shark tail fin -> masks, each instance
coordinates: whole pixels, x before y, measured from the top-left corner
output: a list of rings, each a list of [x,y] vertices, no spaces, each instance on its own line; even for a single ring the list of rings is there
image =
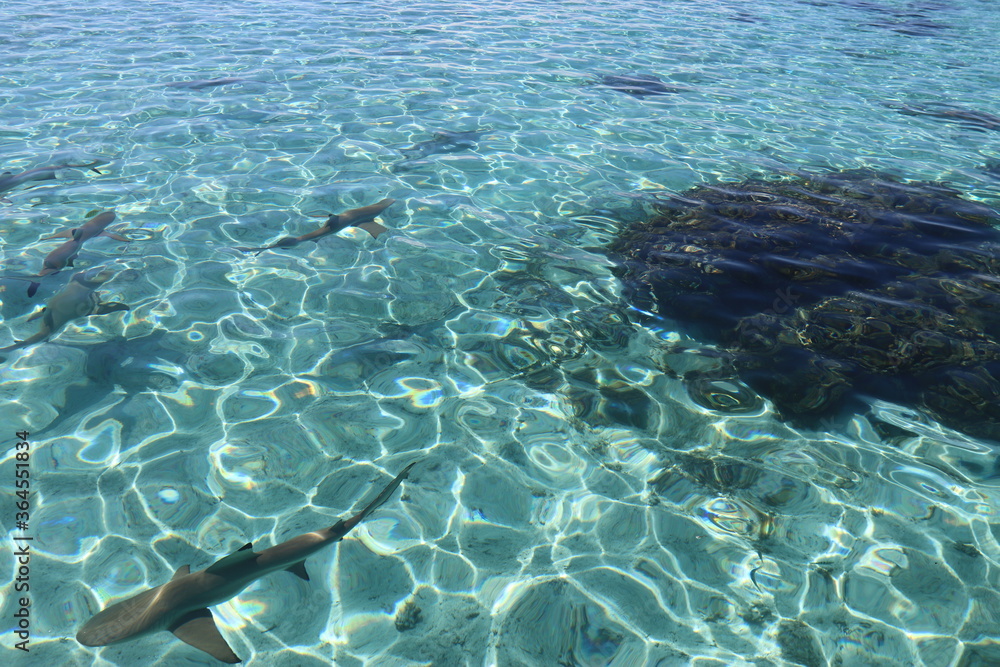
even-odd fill
[[[339,534],[341,537],[362,521],[372,512],[390,499],[397,487],[399,487],[403,480],[407,478],[410,470],[416,462],[413,462],[406,466],[401,473],[394,478],[373,501],[358,513],[349,519],[338,522],[331,530]]]
[[[230,664],[240,663],[241,659],[234,653],[219,631],[211,612],[206,607],[188,612],[180,617],[169,629],[178,638],[188,644],[207,653],[218,660]]]

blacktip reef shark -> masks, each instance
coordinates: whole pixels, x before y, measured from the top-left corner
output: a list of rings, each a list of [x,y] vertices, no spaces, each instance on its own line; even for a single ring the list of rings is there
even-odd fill
[[[913,105],[890,102],[884,102],[883,105],[904,115],[933,117],[961,124],[972,129],[1000,131],[1000,116],[982,111],[968,109],[945,103],[931,103],[924,105]]]
[[[97,214],[79,227],[61,231],[51,236],[45,237],[40,240],[47,240],[64,237],[68,237],[80,243],[98,236],[107,236],[115,240],[126,242],[130,240],[113,232],[106,231],[107,227],[115,221],[116,215],[115,210],[109,210]]]
[[[286,570],[308,581],[304,560],[326,546],[340,540],[375,509],[384,504],[407,476],[414,463],[410,463],[360,512],[327,528],[301,535],[290,540],[256,553],[251,542],[202,571],[191,573],[189,564],[178,568],[169,582],[112,605],[91,618],[77,633],[77,641],[86,646],[97,647],[125,641],[150,633],[167,630],[189,645],[201,650],[226,663],[241,662],[220,633],[208,608],[232,598],[257,579],[276,571]]]
[[[82,247],[82,243],[74,239],[70,239],[59,246],[45,257],[42,268],[37,275],[29,277],[30,282],[27,292],[29,297],[34,296],[40,286],[40,282],[32,280],[30,278],[43,278],[48,275],[59,272],[67,266],[73,267],[73,263]]]
[[[35,168],[16,174],[9,172],[0,173],[0,194],[13,189],[22,184],[33,181],[52,180],[56,179],[56,172],[62,169],[71,168],[85,168],[100,174],[102,173],[96,167],[100,162],[96,161],[89,164],[81,165],[72,165],[70,164]]]
[[[110,210],[97,214],[81,226],[58,233],[42,240],[62,237],[67,235],[71,238],[49,253],[43,261],[43,266],[37,275],[26,277],[16,277],[20,279],[27,279],[31,281],[27,291],[29,297],[34,296],[40,286],[40,282],[30,279],[35,278],[43,278],[48,275],[57,273],[68,266],[73,268],[73,263],[85,241],[100,235],[106,235],[121,241],[129,241],[125,237],[105,231],[106,227],[114,221],[116,216],[114,211]]]
[[[184,81],[178,81],[165,84],[166,86],[174,88],[181,88],[194,90],[246,82],[264,83],[263,82],[248,79],[233,77],[222,77],[221,78]]]
[[[444,130],[432,132],[432,138],[415,144],[409,147],[398,149],[406,158],[395,163],[394,168],[417,161],[430,155],[456,152],[477,147],[478,138],[488,130],[463,131],[459,132]]]
[[[688,89],[667,84],[657,77],[650,75],[604,75],[597,85],[630,95],[637,98],[642,99],[647,96],[660,95],[682,92]]]
[[[388,229],[374,220],[375,217],[395,202],[395,200],[386,198],[375,204],[360,208],[350,210],[340,214],[331,214],[322,227],[299,237],[284,237],[269,246],[252,248],[246,247],[239,247],[235,249],[244,252],[254,252],[258,253],[275,248],[290,248],[307,241],[314,241],[324,236],[335,233],[348,227],[355,227],[365,230],[375,239]]]
[[[95,290],[115,275],[109,270],[91,270],[77,273],[63,290],[53,296],[42,311],[29,319],[29,321],[41,317],[42,323],[39,331],[31,337],[0,349],[0,354],[43,342],[72,320],[97,314],[103,314],[123,310],[130,310],[128,305],[117,302],[102,303]]]

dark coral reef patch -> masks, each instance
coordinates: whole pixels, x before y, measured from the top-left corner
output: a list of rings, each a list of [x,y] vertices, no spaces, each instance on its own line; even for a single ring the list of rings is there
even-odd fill
[[[742,380],[770,399],[788,417],[817,418],[840,410],[859,397],[872,397],[921,408],[942,423],[972,435],[1000,439],[1000,215],[987,206],[962,198],[957,191],[937,183],[905,183],[870,170],[850,171],[702,186],[658,202],[651,217],[624,227],[610,248],[629,300],[638,307],[678,322],[686,332],[726,347]]]

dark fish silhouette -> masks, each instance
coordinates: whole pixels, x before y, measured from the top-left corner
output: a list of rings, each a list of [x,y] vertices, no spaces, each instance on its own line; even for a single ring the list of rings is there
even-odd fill
[[[250,82],[263,83],[261,82],[248,79],[232,77],[221,78],[171,82],[164,85],[174,88],[181,88],[195,90],[232,84],[246,82]]]
[[[257,579],[276,571],[286,570],[305,580],[309,579],[303,560],[326,546],[340,540],[373,511],[387,501],[415,464],[411,463],[383,489],[381,493],[359,513],[330,527],[302,535],[257,553],[251,543],[203,570],[191,574],[189,564],[180,567],[169,582],[112,605],[91,618],[79,631],[76,638],[84,646],[103,646],[132,639],[148,633],[167,630],[183,641],[223,662],[232,664],[240,661],[220,633],[208,608],[232,598]]]
[[[378,223],[374,222],[374,218],[396,201],[388,198],[372,205],[350,210],[340,214],[331,214],[322,227],[299,237],[284,237],[269,246],[252,248],[246,247],[239,247],[235,249],[245,252],[254,252],[258,253],[275,248],[290,248],[307,241],[314,241],[324,236],[335,233],[348,227],[355,227],[365,230],[375,238],[388,229]]]
[[[95,167],[100,163],[96,161],[89,164],[83,165],[62,165],[42,167],[32,169],[16,174],[10,172],[6,172],[0,175],[0,193],[6,192],[11,190],[22,184],[33,181],[56,180],[56,174],[59,170],[69,168],[85,168],[100,174],[102,173]]]
[[[8,352],[44,341],[72,320],[97,314],[104,314],[121,310],[130,310],[126,304],[115,302],[107,303],[101,302],[95,290],[112,277],[113,273],[106,270],[96,272],[92,270],[75,274],[68,285],[61,291],[52,297],[41,313],[42,323],[39,332],[29,338],[0,349],[0,353]]]
[[[961,108],[945,104],[912,105],[891,103],[883,103],[886,107],[896,110],[900,113],[907,115],[932,117],[955,122],[976,129],[1000,131],[1000,116],[986,112]]]
[[[657,77],[650,75],[629,75],[625,76],[613,75],[604,75],[598,85],[642,99],[647,96],[671,94],[685,91],[685,88],[665,84]]]

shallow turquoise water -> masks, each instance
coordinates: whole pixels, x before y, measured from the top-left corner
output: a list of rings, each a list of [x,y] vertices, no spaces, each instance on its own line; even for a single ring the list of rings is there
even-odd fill
[[[626,325],[616,281],[599,249],[642,203],[626,195],[742,178],[766,170],[872,167],[910,178],[943,180],[996,207],[1000,183],[982,166],[1000,157],[1000,134],[897,112],[885,105],[948,103],[1000,114],[999,9],[988,2],[705,2],[628,3],[233,3],[221,8],[193,2],[3,3],[1,170],[102,161],[101,174],[71,168],[4,193],[0,239],[5,273],[35,273],[54,244],[41,238],[79,223],[94,209],[114,208],[133,241],[89,240],[76,267],[109,265],[116,275],[100,292],[132,310],[73,321],[50,342],[13,353],[3,368],[2,428],[32,431],[32,653],[21,656],[4,624],[4,653],[30,664],[219,664],[164,633],[103,649],[86,649],[72,640],[80,625],[108,603],[162,583],[182,564],[199,570],[252,539],[260,548],[333,522],[412,460],[420,459],[402,493],[342,543],[307,560],[311,583],[274,573],[213,612],[236,653],[253,665],[503,665],[974,665],[1000,662],[1000,481],[996,450],[886,404],[830,432],[794,430],[763,408],[726,415],[701,409],[658,363],[676,332]],[[369,205],[388,196],[397,200],[380,218],[391,231],[375,239],[358,230],[255,256],[232,250],[305,233],[322,222],[306,216]],[[38,330],[26,317],[69,279],[64,270],[29,300],[20,281],[2,281],[3,346]],[[686,91],[642,100],[593,84],[605,75],[652,74]],[[441,131],[482,131],[474,146],[415,156],[405,150]],[[164,84],[220,77],[247,81],[192,90]],[[3,458],[4,485],[13,478],[13,449]],[[4,619],[10,619],[15,595],[5,586]],[[13,535],[12,511],[0,519]],[[0,571],[14,571],[7,550]]]

